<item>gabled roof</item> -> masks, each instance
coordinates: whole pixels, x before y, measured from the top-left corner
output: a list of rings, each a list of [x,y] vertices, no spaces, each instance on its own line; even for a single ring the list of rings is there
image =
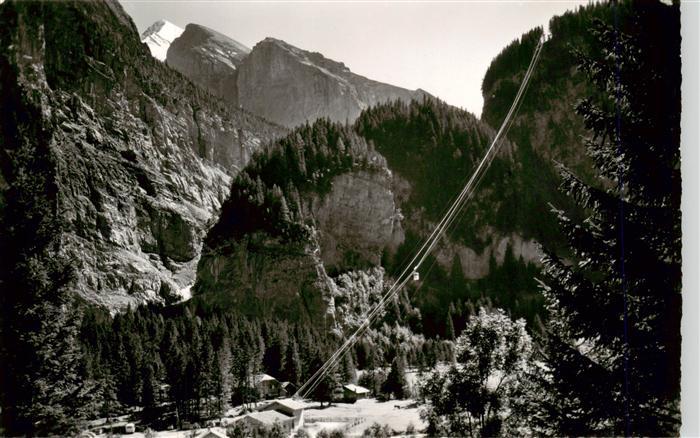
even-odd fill
[[[307,406],[303,403],[290,398],[285,398],[287,399],[282,399],[274,400],[264,408],[274,408],[275,405],[285,407],[289,409],[294,410],[304,409]]]
[[[243,417],[243,419],[249,418],[250,419],[266,425],[273,425],[277,421],[283,422],[292,419],[293,417],[284,414],[273,410],[267,411],[262,411],[250,413]]]
[[[277,381],[277,379],[267,374],[257,374],[259,375],[255,375],[254,379],[255,383],[258,383],[266,381]]]
[[[346,384],[348,385],[344,385],[344,388],[354,393],[359,394],[365,394],[370,392],[370,390],[361,386],[353,384]]]
[[[216,430],[209,429],[200,435],[197,436],[197,438],[227,438],[225,434],[223,434]]]

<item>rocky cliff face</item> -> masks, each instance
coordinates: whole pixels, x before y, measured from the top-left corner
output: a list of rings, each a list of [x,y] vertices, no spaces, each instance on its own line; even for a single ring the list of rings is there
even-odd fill
[[[250,49],[234,40],[209,28],[195,24],[188,24],[183,32],[170,46],[167,52],[167,64],[175,69],[205,89],[235,106],[238,102],[237,68],[249,53]]]
[[[257,156],[234,182],[217,224],[209,231],[199,266],[195,291],[206,299],[233,304],[251,314],[279,314],[295,319],[304,318],[331,328],[344,321],[345,317],[337,318],[335,300],[343,298],[333,278],[341,273],[380,266],[383,252],[394,252],[403,241],[402,217],[392,190],[393,178],[384,159],[348,127],[321,120],[310,126],[300,128],[271,147],[267,154]]]
[[[333,179],[331,191],[324,196],[315,196],[311,198],[309,208],[318,227],[320,251],[324,266],[333,271],[341,269],[356,260],[361,260],[371,265],[379,266],[383,250],[395,251],[405,238],[401,223],[402,215],[395,201],[395,196],[391,188],[392,176],[385,167],[385,172],[370,172],[362,171],[339,175]]]
[[[6,2],[0,6],[0,68],[3,121],[0,134],[3,192],[13,189],[23,173],[6,164],[16,159],[19,148],[48,156],[57,189],[55,210],[63,228],[61,251],[74,268],[75,278],[70,287],[86,300],[117,309],[130,303],[175,299],[192,284],[206,226],[221,205],[233,175],[264,142],[283,132],[277,127],[244,113],[229,110],[154,58],[140,42],[132,21],[116,2],[107,1],[79,2]],[[42,138],[27,134],[32,126],[41,126]],[[31,110],[41,117],[29,117]]]
[[[319,323],[334,325],[335,321],[332,303],[332,295],[333,286],[318,255],[318,247],[311,242],[291,243],[260,233],[253,233],[232,244],[223,251],[206,251],[199,264],[195,291],[211,301],[234,307],[245,314],[273,316],[294,321],[313,321],[315,325]]]
[[[353,73],[342,63],[331,60],[318,53],[307,52],[279,40],[267,38],[255,46],[250,54],[240,66],[238,76],[239,104],[252,112],[280,124],[291,127],[323,117],[339,122],[354,121],[363,109],[378,103],[399,99],[407,101],[422,98],[426,93],[420,90],[413,91],[374,81]]]

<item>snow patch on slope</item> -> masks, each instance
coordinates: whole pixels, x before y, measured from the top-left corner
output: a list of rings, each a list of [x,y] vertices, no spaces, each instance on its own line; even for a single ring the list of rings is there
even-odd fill
[[[166,20],[159,20],[144,31],[141,37],[141,41],[147,44],[153,57],[163,62],[166,60],[167,52],[170,44],[184,32],[184,29]]]

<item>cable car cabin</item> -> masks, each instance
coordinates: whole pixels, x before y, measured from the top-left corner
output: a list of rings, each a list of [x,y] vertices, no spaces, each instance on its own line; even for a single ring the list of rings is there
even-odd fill
[[[413,280],[414,281],[418,281],[420,280],[419,271],[418,273],[417,269],[414,269],[412,274]]]

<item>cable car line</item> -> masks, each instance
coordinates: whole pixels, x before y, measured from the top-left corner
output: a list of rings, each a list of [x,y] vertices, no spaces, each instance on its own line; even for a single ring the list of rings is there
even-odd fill
[[[544,43],[544,37],[541,37],[534,51],[520,87],[506,116],[484,156],[458,196],[411,260],[406,266],[388,291],[368,314],[363,322],[329,358],[294,394],[294,398],[306,398],[317,387],[328,372],[335,367],[340,359],[356,342],[359,337],[372,323],[388,301],[412,279],[418,282],[420,278],[419,269],[445,233],[454,223],[458,215],[471,199],[495,157],[499,148],[501,139],[508,131],[512,124],[512,117],[520,109],[521,101],[538,60]]]

